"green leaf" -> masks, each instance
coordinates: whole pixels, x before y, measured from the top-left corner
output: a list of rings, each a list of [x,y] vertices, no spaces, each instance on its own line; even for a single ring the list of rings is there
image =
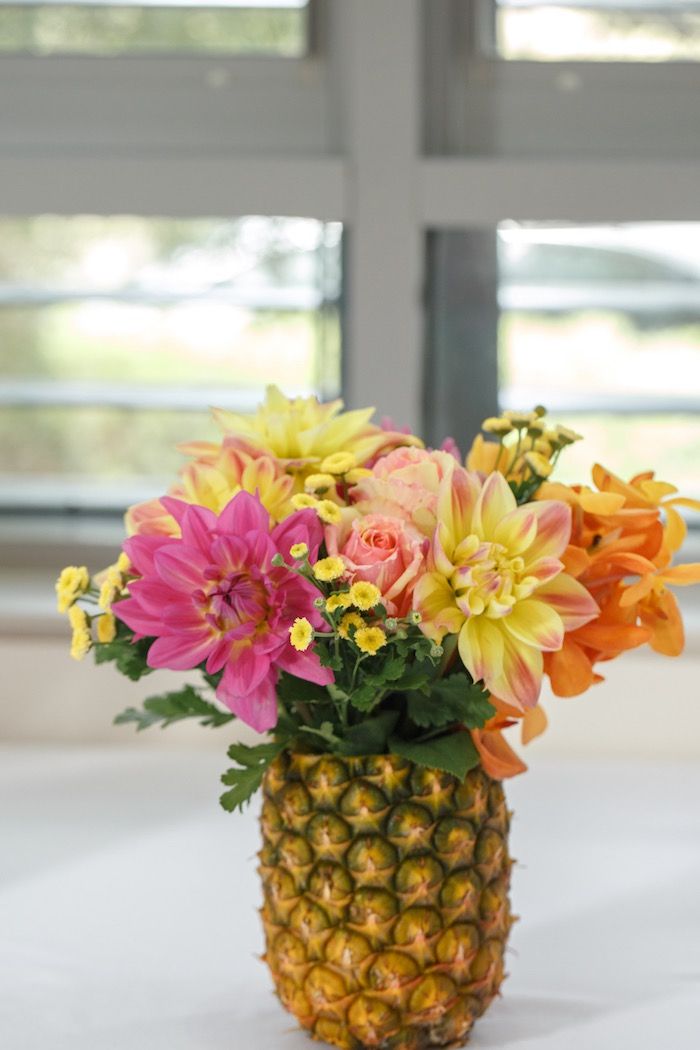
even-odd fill
[[[132,641],[132,634],[118,635],[111,643],[98,643],[93,647],[94,657],[97,664],[112,662],[116,664],[117,670],[131,680],[136,681],[154,670],[147,665],[147,653],[154,639],[142,639],[136,642]]]
[[[367,712],[377,705],[382,698],[384,691],[382,687],[377,685],[375,681],[366,681],[352,692],[350,696],[350,701],[353,707],[360,711]]]
[[[482,687],[471,682],[466,675],[458,673],[433,682],[427,695],[416,692],[409,693],[407,701],[407,713],[415,724],[424,728],[445,726],[456,723],[471,728],[481,728],[496,711],[489,699],[489,695],[483,691]]]
[[[386,752],[388,739],[395,727],[400,714],[396,711],[386,711],[349,728],[346,732],[338,750],[343,754],[350,755],[379,754]]]
[[[401,678],[406,667],[406,660],[400,656],[396,655],[390,657],[385,663],[382,668],[381,675],[384,681],[389,682],[395,682]]]
[[[268,765],[284,750],[285,742],[270,742],[252,746],[235,744],[228,748],[228,756],[238,766],[228,770],[221,778],[222,783],[231,789],[220,795],[220,803],[225,810],[231,812],[238,808],[242,810],[252,796],[259,788]]]
[[[158,724],[163,728],[173,723],[188,718],[198,718],[201,725],[216,727],[226,724],[236,718],[232,713],[221,710],[201,697],[192,685],[186,685],[181,690],[145,699],[142,710],[131,707],[115,717],[115,724],[136,723],[137,732]]]
[[[339,738],[335,735],[333,724],[325,720],[318,728],[307,725],[302,725],[298,727],[298,731],[322,738],[328,744],[330,748],[334,749],[339,742]]]
[[[276,689],[278,696],[284,704],[324,702],[328,700],[327,688],[294,676],[282,671],[279,677]]]
[[[335,671],[342,671],[342,659],[334,654],[332,650],[327,645],[321,644],[317,644],[315,648],[315,652],[318,656],[322,666],[331,668]]]
[[[396,681],[392,683],[391,687],[393,691],[400,691],[417,690],[430,682],[432,677],[429,671],[422,667],[411,667]]]
[[[420,765],[451,773],[462,781],[467,772],[479,764],[479,755],[468,732],[456,732],[421,742],[404,740],[392,736],[389,742],[390,752]]]

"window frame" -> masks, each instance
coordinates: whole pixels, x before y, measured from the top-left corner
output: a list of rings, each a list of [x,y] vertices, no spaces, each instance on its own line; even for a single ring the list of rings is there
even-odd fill
[[[480,153],[464,140],[467,78],[481,77],[487,87],[495,75],[494,60],[475,53],[464,0],[313,0],[314,49],[306,58],[191,57],[27,58],[0,56],[0,179],[3,213],[18,215],[39,211],[189,216],[248,214],[303,215],[345,223],[344,396],[350,408],[373,403],[401,424],[424,430],[427,406],[422,395],[426,339],[435,335],[430,309],[438,299],[433,281],[426,287],[426,242],[431,232],[485,227],[505,219],[589,221],[700,220],[700,152],[687,130],[689,79],[700,67],[648,65],[611,71],[610,90],[641,75],[651,88],[663,84],[654,118],[678,121],[669,150],[644,160],[601,149],[595,157]],[[524,90],[525,80],[578,71],[533,68],[533,63],[505,63],[509,93]],[[439,420],[441,434],[475,425],[452,400]],[[472,354],[495,353],[486,336]],[[186,108],[178,110],[179,91],[192,91]]]

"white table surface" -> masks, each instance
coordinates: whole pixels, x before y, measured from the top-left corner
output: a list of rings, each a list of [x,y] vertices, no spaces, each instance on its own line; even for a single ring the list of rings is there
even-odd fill
[[[0,1046],[5,1050],[310,1050],[313,1045],[274,999],[265,967],[255,958],[261,949],[254,853],[258,847],[255,814],[227,815],[217,807],[218,776],[226,764],[222,735],[222,755],[117,749],[1,749],[0,754]],[[522,917],[513,932],[504,995],[477,1024],[470,1045],[475,1050],[692,1050],[700,1048],[700,770],[687,766],[539,763],[533,750],[531,771],[508,786],[514,810],[514,908]]]

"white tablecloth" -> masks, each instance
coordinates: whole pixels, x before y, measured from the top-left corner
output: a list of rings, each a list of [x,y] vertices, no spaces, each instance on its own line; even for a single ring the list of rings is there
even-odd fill
[[[218,776],[226,765],[222,737],[222,755],[86,749],[4,749],[0,754],[0,1046],[5,1050],[311,1050],[312,1045],[274,999],[265,967],[255,958],[262,948],[257,912],[259,897],[254,855],[258,846],[254,812],[229,816],[217,808]],[[514,927],[504,995],[477,1025],[470,1045],[476,1050],[693,1050],[700,1048],[700,770],[686,766],[558,764],[539,762],[533,749],[531,771],[508,786],[516,816],[513,824],[514,905],[522,920]]]

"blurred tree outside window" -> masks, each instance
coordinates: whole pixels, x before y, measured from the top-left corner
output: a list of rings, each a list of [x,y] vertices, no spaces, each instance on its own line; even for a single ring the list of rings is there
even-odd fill
[[[307,54],[309,29],[308,0],[266,0],[256,3],[233,0],[206,0],[202,3],[167,0],[104,2],[100,0],[78,0],[72,3],[0,0],[0,53],[25,53],[35,55],[80,54],[103,55],[165,53],[267,54],[295,58]]]
[[[560,465],[562,478],[583,481],[591,456],[616,472],[630,476],[651,462],[657,464],[657,475],[700,497],[700,251],[700,225],[693,223],[647,223],[579,226],[550,223],[502,223],[498,229],[499,369],[500,398],[505,407],[531,406],[540,401],[550,407],[555,418],[585,435],[586,440],[568,450]]]
[[[662,62],[696,60],[700,59],[700,4],[695,0],[677,0],[668,4],[657,0],[562,0],[550,4],[541,0],[495,0],[495,42],[497,54],[503,59],[535,62],[552,61]]]
[[[14,507],[114,506],[154,489],[183,463],[174,445],[218,434],[207,412],[211,404],[251,410],[271,380],[293,393],[334,397],[340,390],[340,225],[313,220],[266,217],[190,220],[120,216],[39,216],[0,220],[0,440],[3,452],[0,474],[0,505]]]

